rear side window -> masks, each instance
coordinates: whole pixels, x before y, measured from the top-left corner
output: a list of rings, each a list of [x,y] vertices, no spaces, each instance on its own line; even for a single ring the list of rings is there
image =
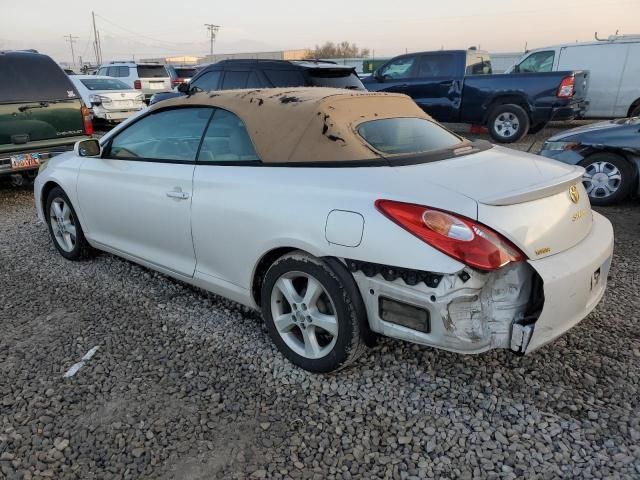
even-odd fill
[[[230,89],[241,89],[246,88],[247,82],[249,75],[249,71],[226,71],[224,77],[222,87],[223,90]]]
[[[0,102],[50,101],[74,98],[78,98],[72,83],[62,69],[50,58],[44,55],[32,54],[0,54]]]
[[[357,127],[358,134],[368,143],[377,150],[386,154],[413,154],[453,147],[461,142],[460,138],[438,125],[428,120],[419,118],[392,118],[364,122]]]
[[[214,114],[203,140],[198,159],[200,163],[215,162],[225,162],[254,161],[259,160],[245,126],[241,119],[234,114],[225,110],[217,109]]]
[[[97,75],[106,76],[108,75],[108,69],[105,67],[103,67],[98,70]]]
[[[199,144],[212,112],[212,108],[182,108],[180,109],[166,110],[151,114],[132,124],[113,138],[110,149],[110,158],[133,159],[151,159],[175,161],[195,161]]]
[[[264,70],[264,73],[269,81],[275,87],[290,87],[305,86],[305,81],[303,75],[299,70]]]
[[[159,78],[168,77],[169,75],[166,69],[163,65],[137,65],[137,71],[139,78]]]
[[[221,71],[211,71],[205,73],[190,84],[193,89],[204,91],[217,90],[221,74]]]
[[[309,73],[310,82],[312,86],[316,86],[351,89],[365,90],[364,85],[353,71],[345,69],[311,69]]]
[[[418,65],[418,72],[417,76],[420,78],[439,77],[448,77],[454,75],[454,57],[450,54],[435,54],[431,55],[425,55],[421,56]]]
[[[113,67],[108,67],[106,75],[112,77],[120,78],[129,76],[129,67],[127,66],[111,66]]]

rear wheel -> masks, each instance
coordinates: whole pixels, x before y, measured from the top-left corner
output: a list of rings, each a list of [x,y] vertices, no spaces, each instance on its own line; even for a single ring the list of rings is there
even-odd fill
[[[523,108],[515,104],[504,104],[493,107],[489,115],[487,127],[492,138],[499,143],[510,143],[518,141],[528,132],[530,123],[528,114]]]
[[[640,117],[640,103],[632,107],[629,117]]]
[[[354,281],[346,282],[323,260],[301,252],[293,252],[278,259],[267,271],[261,289],[261,307],[270,336],[277,347],[291,362],[304,369],[314,372],[328,372],[345,367],[355,360],[364,350],[364,306]]]
[[[64,191],[59,187],[55,187],[49,193],[45,207],[45,215],[47,219],[47,223],[51,237],[56,248],[62,256],[69,260],[79,260],[88,256],[93,251],[85,238],[79,221],[77,215]]]
[[[591,154],[580,163],[585,169],[585,173],[583,177],[583,183],[593,205],[609,205],[623,200],[629,196],[633,187],[634,171],[630,164],[622,157],[613,153],[605,152]]]

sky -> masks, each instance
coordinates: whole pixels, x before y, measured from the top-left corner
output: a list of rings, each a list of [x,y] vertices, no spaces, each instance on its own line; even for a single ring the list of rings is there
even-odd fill
[[[95,11],[97,27],[100,33],[104,60],[125,59],[178,55],[205,55],[210,50],[205,22],[221,25],[213,53],[234,53],[309,48],[329,40],[335,42],[346,40],[371,50],[375,57],[386,57],[413,51],[466,48],[473,45],[492,52],[514,52],[560,43],[592,40],[596,31],[601,38],[615,33],[640,34],[640,0],[449,0],[350,0],[295,1],[291,0],[218,1],[206,0],[102,1],[0,0],[0,49],[20,49],[33,48],[50,55],[59,62],[71,62],[71,49],[65,35],[73,35],[76,59],[80,55],[86,60],[93,60],[91,12]]]

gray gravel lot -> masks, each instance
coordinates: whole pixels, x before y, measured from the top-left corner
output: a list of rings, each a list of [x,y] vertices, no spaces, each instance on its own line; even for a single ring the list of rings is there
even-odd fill
[[[561,339],[530,356],[518,357],[505,351],[463,356],[386,339],[350,368],[332,375],[313,375],[293,367],[273,348],[259,314],[105,253],[83,263],[66,262],[55,250],[44,226],[37,221],[31,191],[0,186],[0,477],[10,478],[156,478],[160,479],[261,478],[625,478],[640,477],[640,313],[640,202],[600,210],[615,224],[616,250],[607,296],[592,315]],[[99,348],[74,377],[63,378],[64,373],[94,346]]]

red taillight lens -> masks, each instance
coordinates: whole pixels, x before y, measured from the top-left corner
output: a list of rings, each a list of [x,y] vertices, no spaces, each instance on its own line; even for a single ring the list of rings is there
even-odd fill
[[[94,131],[90,113],[89,109],[85,106],[82,107],[83,125],[85,135],[89,136],[93,135]]]
[[[557,91],[557,97],[565,98],[569,98],[573,96],[575,92],[574,88],[575,82],[575,78],[572,76],[568,76],[563,78]]]
[[[423,206],[388,200],[377,200],[375,204],[378,210],[393,221],[414,235],[440,251],[471,267],[487,271],[495,270],[509,263],[523,260],[525,256],[513,244],[491,229],[470,219],[447,212]]]
[[[134,83],[134,87],[135,89],[139,89],[143,88],[141,86],[141,81],[139,80],[135,80]]]
[[[182,78],[177,78],[173,80],[172,83],[173,86],[177,86],[181,84],[182,83],[184,83],[184,79]]]

